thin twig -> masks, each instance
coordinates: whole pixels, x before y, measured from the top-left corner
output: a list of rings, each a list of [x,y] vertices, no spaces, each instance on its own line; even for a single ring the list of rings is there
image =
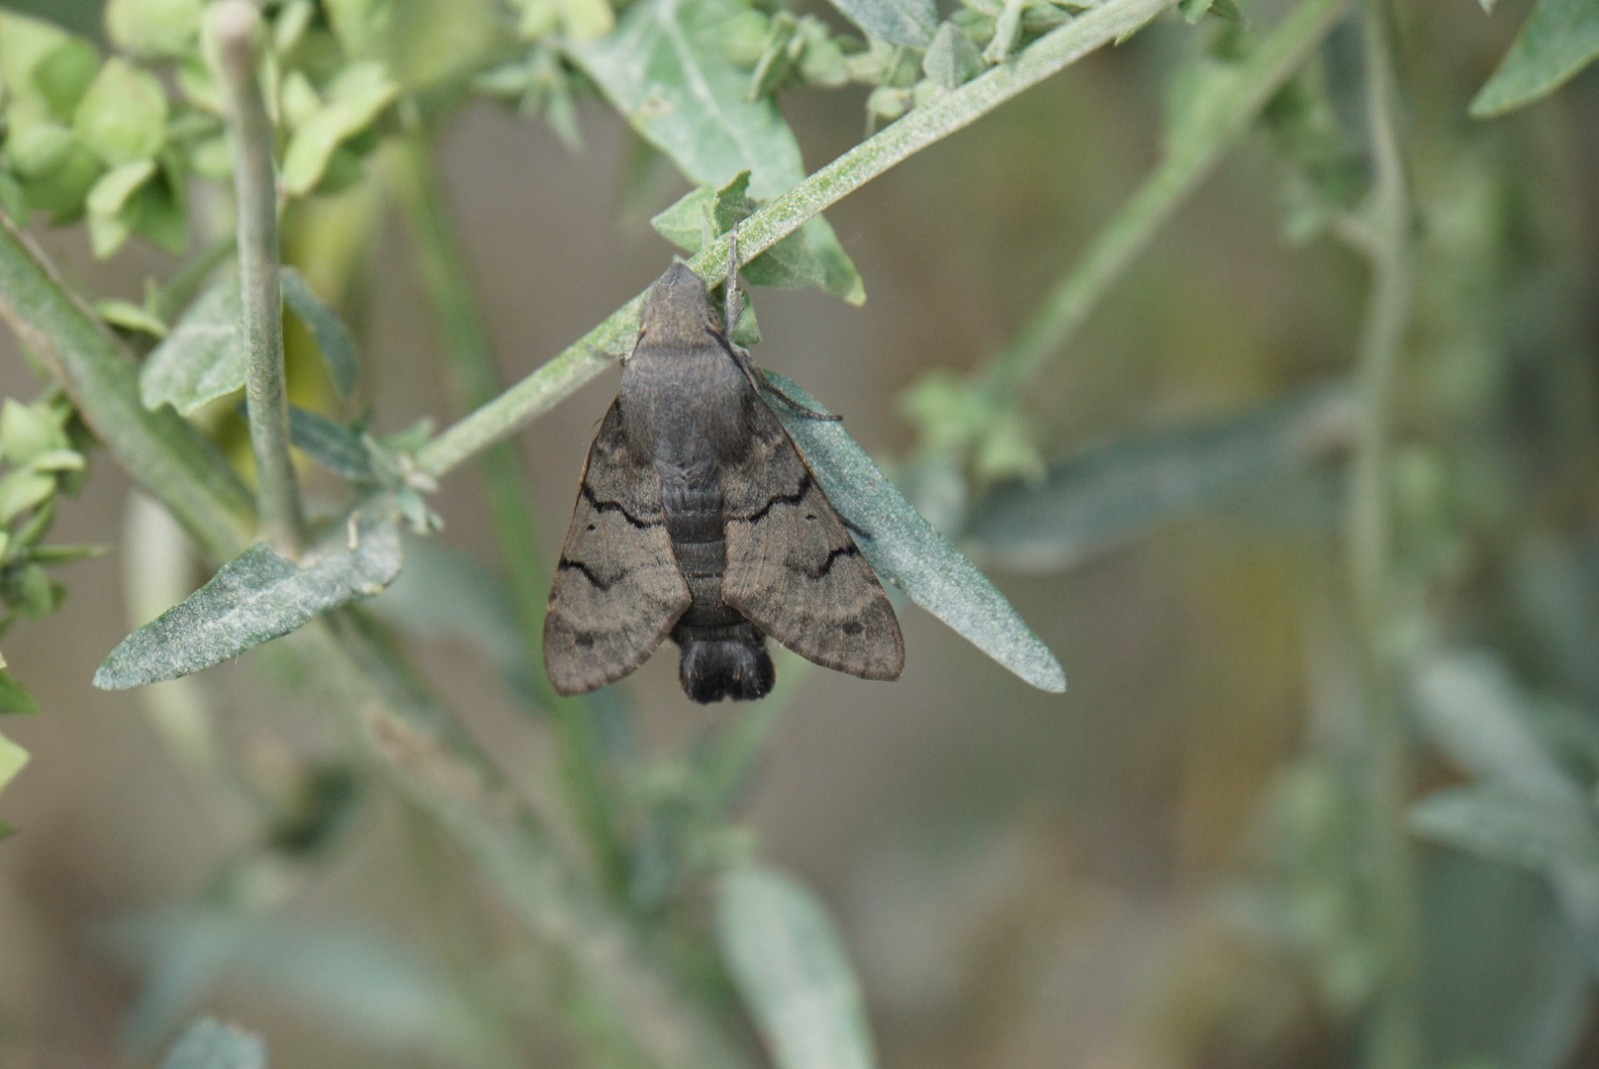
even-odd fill
[[[1368,753],[1366,796],[1370,806],[1366,828],[1372,878],[1373,941],[1384,962],[1365,1063],[1377,1069],[1417,1069],[1423,1062],[1418,971],[1419,935],[1415,863],[1405,829],[1410,776],[1410,743],[1400,696],[1400,670],[1394,646],[1396,581],[1391,546],[1392,515],[1387,478],[1392,463],[1391,442],[1395,411],[1394,384],[1410,316],[1413,284],[1412,212],[1398,129],[1399,108],[1390,9],[1379,0],[1367,0],[1364,20],[1368,126],[1375,176],[1368,210],[1371,272],[1370,303],[1361,336],[1356,375],[1361,406],[1356,429],[1347,520],[1349,568],[1362,647]]]
[[[248,348],[246,395],[252,449],[257,469],[259,515],[270,545],[282,556],[297,559],[305,543],[304,517],[291,457],[283,349],[276,174],[272,153],[274,134],[257,77],[259,16],[249,0],[225,0],[209,12],[209,28],[215,40],[227,97],[227,121],[234,159],[242,313]]]

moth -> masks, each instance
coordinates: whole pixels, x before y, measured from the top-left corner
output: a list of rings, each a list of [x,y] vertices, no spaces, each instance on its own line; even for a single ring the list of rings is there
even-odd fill
[[[817,664],[867,679],[896,680],[903,668],[903,640],[894,612],[867,560],[758,388],[758,373],[746,353],[731,343],[701,279],[678,261],[653,283],[644,301],[637,341],[625,364],[618,394],[601,422],[587,458],[570,527],[552,586],[544,630],[545,667],[554,689],[563,696],[587,692],[634,672],[668,636],[681,648],[680,680],[687,697],[697,702],[758,699],[770,692],[776,677],[765,641],[768,636]],[[728,321],[735,320],[736,281],[729,280]]]

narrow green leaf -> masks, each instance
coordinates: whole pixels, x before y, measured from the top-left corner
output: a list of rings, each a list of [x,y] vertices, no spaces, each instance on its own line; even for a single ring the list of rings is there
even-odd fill
[[[23,513],[40,505],[52,495],[56,488],[56,479],[52,475],[26,468],[12,471],[0,478],[0,525],[8,524]]]
[[[4,789],[28,762],[29,756],[27,751],[0,735],[0,791]]]
[[[1572,804],[1581,804],[1587,790],[1550,755],[1534,731],[1540,700],[1519,686],[1501,657],[1495,651],[1453,649],[1436,652],[1417,664],[1411,676],[1411,695],[1417,726],[1424,737],[1461,767],[1481,777],[1539,794],[1564,794]]]
[[[222,567],[215,576],[189,598],[124,639],[97,670],[93,683],[103,689],[123,689],[183,676],[230,659],[249,648],[291,632],[325,611],[377,594],[398,575],[402,558],[398,525],[386,518],[362,518],[351,546],[342,530],[328,550],[302,568],[276,555],[263,544],[254,546]]]
[[[348,397],[354,389],[358,372],[358,366],[355,345],[339,317],[319,299],[303,276],[291,267],[283,267],[281,279],[281,293],[286,304],[312,333],[340,396]]]
[[[140,371],[140,397],[146,408],[152,410],[169,403],[185,416],[205,405],[244,387],[247,356],[242,330],[240,292],[236,276],[231,276],[214,285],[194,301],[160,345],[153,350]]]
[[[1341,385],[1331,385],[1275,402],[1235,416],[1091,449],[1052,467],[1041,484],[1019,482],[1002,485],[977,506],[966,534],[982,559],[1000,562],[1010,569],[1034,572],[1057,571],[1133,538],[1155,526],[1255,487],[1266,485],[1311,466],[1341,439],[1350,414],[1348,394]]]
[[[40,711],[36,700],[22,687],[8,671],[0,668],[0,715],[35,715]]]
[[[831,0],[833,6],[868,34],[890,44],[922,49],[931,44],[938,22],[937,11],[933,0]]]
[[[211,1018],[202,1018],[187,1028],[162,1063],[162,1069],[265,1069],[268,1063],[264,1044],[259,1037]]]
[[[1485,118],[1503,114],[1550,94],[1599,56],[1599,4],[1591,0],[1538,0],[1499,67],[1470,104],[1469,111],[1473,117]]]
[[[128,301],[116,299],[106,299],[94,303],[94,310],[105,322],[121,329],[145,334],[157,339],[165,337],[169,329],[157,314],[148,308]]]
[[[330,472],[352,482],[371,483],[377,480],[370,453],[357,433],[340,423],[324,416],[291,406],[289,413],[290,434],[293,444]]]
[[[816,419],[794,411],[780,398],[773,398],[771,405],[797,443],[832,504],[863,536],[856,541],[880,579],[897,585],[914,601],[1023,680],[1040,689],[1059,693],[1067,688],[1063,670],[1055,657],[976,567],[923,519],[837,421]],[[803,406],[819,410],[821,405],[790,380],[769,372],[765,375],[777,391]]]
[[[749,72],[727,55],[726,28],[749,10],[736,0],[641,0],[627,8],[616,32],[601,40],[568,47],[569,55],[645,139],[661,150],[697,185],[724,188],[742,171],[750,171],[749,194],[758,201],[768,200],[796,185],[806,175],[796,140],[771,99],[747,97]],[[854,304],[864,300],[864,289],[857,272],[829,226],[819,215],[801,229],[824,270],[826,288]]]
[[[1591,807],[1577,804],[1565,793],[1536,793],[1528,789],[1492,784],[1436,791],[1410,808],[1409,825],[1417,833],[1490,859],[1548,874],[1573,864],[1599,876],[1599,827]]]
[[[728,872],[721,880],[716,901],[718,934],[722,955],[778,1069],[871,1069],[875,1064],[862,997],[835,926],[822,906],[808,890],[784,874],[768,868],[754,867]]]
[[[135,192],[155,175],[157,168],[154,160],[146,158],[117,166],[106,172],[91,189],[85,204],[91,213],[109,216],[120,212]]]

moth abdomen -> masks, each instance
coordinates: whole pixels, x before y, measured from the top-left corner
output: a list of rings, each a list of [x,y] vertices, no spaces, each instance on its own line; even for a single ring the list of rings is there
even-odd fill
[[[683,643],[679,677],[684,690],[691,700],[703,704],[728,699],[740,701],[756,700],[768,694],[775,682],[775,670],[761,635],[750,625],[744,624],[738,637],[710,639],[691,638]]]

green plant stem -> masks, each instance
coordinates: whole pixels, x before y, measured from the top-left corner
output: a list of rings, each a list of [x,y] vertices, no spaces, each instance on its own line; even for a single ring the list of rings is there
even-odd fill
[[[397,163],[397,186],[413,239],[423,282],[438,323],[457,404],[462,411],[490,403],[501,388],[491,343],[469,284],[469,269],[445,210],[446,198],[427,138],[419,131],[408,136]],[[482,451],[479,458],[491,519],[525,648],[532,665],[542,665],[542,629],[550,579],[542,564],[541,540],[527,492],[531,477],[514,445],[504,440]],[[556,696],[540,668],[529,673],[540,705],[551,712],[561,743],[561,771],[567,798],[586,836],[606,885],[619,892],[626,881],[626,860],[601,763],[602,744],[595,734],[595,719],[584,703]]]
[[[1228,79],[1193,106],[1204,108],[1112,219],[1099,232],[1077,262],[1059,279],[1015,339],[995,356],[981,376],[982,388],[1008,395],[1019,394],[1080,327],[1132,263],[1256,119],[1269,100],[1302,65],[1347,8],[1351,0],[1305,0],[1228,73]]]
[[[316,621],[286,641],[304,663],[300,677],[344,697],[327,705],[360,731],[379,769],[446,830],[503,899],[522,929],[568,969],[575,990],[590,998],[584,1011],[606,1014],[609,1026],[646,1054],[651,1064],[680,1069],[741,1069],[748,1062],[718,1016],[687,996],[644,939],[557,847],[553,836],[530,815],[481,748],[413,681],[401,657],[355,612]],[[175,513],[207,554],[218,560],[235,556],[247,546],[255,528],[249,496],[211,445],[168,407],[152,412],[142,408],[134,365],[88,310],[61,286],[36,251],[0,214],[0,309],[22,341],[34,349],[73,399],[82,418],[138,483]]]
[[[1375,176],[1369,206],[1370,303],[1360,339],[1356,374],[1360,405],[1355,434],[1347,522],[1348,562],[1361,640],[1369,755],[1365,792],[1370,806],[1366,840],[1371,861],[1374,941],[1383,962],[1382,980],[1369,1036],[1366,1064],[1376,1069],[1416,1069],[1423,1064],[1418,968],[1419,934],[1415,865],[1405,827],[1410,779],[1410,739],[1403,716],[1396,637],[1396,576],[1391,547],[1392,516],[1388,483],[1395,412],[1394,383],[1410,315],[1413,285],[1412,219],[1406,175],[1397,128],[1399,110],[1388,8],[1375,0],[1367,0],[1364,18],[1367,118]]]
[[[274,133],[257,78],[259,17],[249,0],[225,0],[208,12],[209,27],[215,38],[227,100],[226,117],[234,160],[242,314],[247,341],[246,394],[249,427],[258,485],[258,512],[270,546],[283,557],[297,560],[305,544],[305,521],[291,456],[282,326],[276,171],[272,155]]]
[[[743,221],[739,229],[739,259],[746,262],[891,167],[957,131],[1008,100],[1173,6],[1177,0],[1107,0],[1033,43],[1019,55],[930,104],[917,109],[833,161]],[[546,411],[617,359],[636,330],[641,293],[551,360],[437,436],[417,454],[418,467],[437,478]],[[726,277],[727,238],[709,243],[689,263],[712,286]]]

